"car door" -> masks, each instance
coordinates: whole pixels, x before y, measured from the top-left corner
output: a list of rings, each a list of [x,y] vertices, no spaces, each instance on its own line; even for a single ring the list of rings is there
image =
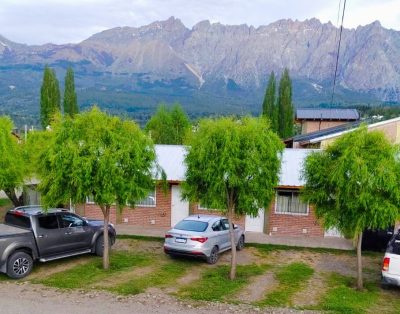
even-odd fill
[[[64,250],[59,239],[62,239],[63,233],[59,226],[58,220],[56,214],[52,214],[40,215],[35,218],[37,219],[36,238],[37,244],[40,256],[43,257],[60,254]]]
[[[65,251],[73,251],[90,248],[91,244],[91,240],[93,236],[93,232],[92,230],[83,219],[72,213],[64,212],[58,214],[60,228],[63,232],[63,236],[62,243]]]
[[[221,224],[223,232],[222,238],[223,237],[224,248],[226,249],[231,247],[229,231],[229,223],[228,219],[223,219],[221,220]]]

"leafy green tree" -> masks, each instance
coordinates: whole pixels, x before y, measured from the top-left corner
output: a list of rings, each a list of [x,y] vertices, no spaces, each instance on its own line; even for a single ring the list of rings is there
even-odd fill
[[[280,156],[283,146],[279,138],[268,126],[268,122],[263,118],[252,118],[246,117],[239,120],[231,117],[214,120],[210,119],[200,120],[197,130],[193,133],[189,139],[188,153],[185,159],[187,166],[186,181],[183,185],[184,197],[193,202],[199,202],[210,208],[220,209],[229,219],[232,253],[230,278],[234,280],[236,272],[236,246],[232,221],[235,214],[247,214],[256,216],[260,208],[268,208],[274,194],[274,189],[277,185],[280,166]]]
[[[44,207],[52,206],[62,203],[67,203],[71,200],[73,204],[85,202],[86,197],[90,195],[94,197],[94,201],[101,208],[104,218],[104,243],[103,266],[106,270],[109,266],[109,246],[108,227],[111,205],[116,203],[120,210],[127,204],[134,207],[136,201],[145,197],[149,191],[153,189],[155,183],[152,178],[155,158],[155,152],[152,142],[133,121],[124,121],[119,118],[109,116],[95,107],[89,111],[76,115],[74,119],[68,118],[52,125],[53,136],[51,136],[49,147],[41,153],[39,171],[41,182],[38,189],[42,192],[42,200]]]
[[[357,263],[358,273],[357,288],[363,289],[361,248],[363,231],[367,229],[377,229],[386,228],[394,224],[400,213],[400,179],[399,148],[390,144],[382,132],[368,132],[367,127],[363,126],[357,130],[347,133],[338,139],[323,151],[310,154],[305,161],[303,172],[306,184],[302,194],[305,200],[315,205],[317,217],[321,218],[326,228],[334,227],[346,235],[354,236],[357,240]]]
[[[40,99],[40,120],[41,124],[44,129],[49,126],[55,113],[60,112],[60,96],[59,83],[56,77],[55,71],[51,69],[46,65],[44,71],[43,80],[41,88]]]
[[[271,124],[271,129],[275,131],[276,133],[278,130],[278,119],[277,114],[278,114],[276,106],[276,80],[274,72],[272,71],[269,77],[268,83],[265,94],[263,104],[263,116],[267,117],[270,120]]]
[[[147,124],[145,128],[146,132],[148,132],[155,143],[160,144],[183,144],[185,136],[191,127],[190,121],[187,115],[179,104],[175,104],[170,110],[166,105],[160,105],[158,108],[156,113],[152,117]]]
[[[281,138],[285,138],[289,137],[293,135],[293,129],[294,111],[292,101],[292,83],[290,78],[288,69],[285,69],[283,74],[280,80],[279,86],[278,101],[278,132]]]
[[[74,74],[73,70],[70,66],[66,71],[65,81],[64,96],[63,100],[64,114],[69,116],[72,117],[79,112],[79,109],[77,101],[77,96],[75,91]]]
[[[19,206],[23,205],[23,197],[17,197],[16,189],[21,187],[26,173],[26,164],[25,162],[22,144],[18,144],[18,138],[12,134],[13,125],[12,120],[8,117],[2,116],[4,117],[0,117],[0,190],[3,190],[12,202],[14,206]]]

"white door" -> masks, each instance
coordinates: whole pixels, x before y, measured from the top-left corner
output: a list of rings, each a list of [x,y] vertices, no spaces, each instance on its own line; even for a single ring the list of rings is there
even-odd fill
[[[245,231],[258,232],[263,232],[264,230],[264,216],[265,214],[264,209],[259,209],[258,216],[254,217],[252,217],[248,215],[246,215],[245,224]]]
[[[171,190],[172,195],[171,199],[172,203],[171,210],[171,226],[175,226],[178,222],[185,218],[189,215],[189,202],[185,200],[183,202],[181,199],[181,187],[178,185],[172,185],[172,192]]]

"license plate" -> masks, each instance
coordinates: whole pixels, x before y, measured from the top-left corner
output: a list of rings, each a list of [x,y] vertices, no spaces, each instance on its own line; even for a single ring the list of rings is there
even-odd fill
[[[175,242],[180,243],[186,243],[186,238],[177,238],[176,237]]]

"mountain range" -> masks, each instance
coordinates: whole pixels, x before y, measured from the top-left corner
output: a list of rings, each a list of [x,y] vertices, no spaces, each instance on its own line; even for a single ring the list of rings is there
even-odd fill
[[[330,105],[339,34],[338,29],[330,23],[322,23],[315,18],[303,21],[280,20],[265,26],[226,25],[201,21],[189,29],[178,19],[172,17],[164,21],[157,21],[142,27],[118,27],[100,32],[77,44],[62,44],[28,45],[16,43],[0,35],[0,113],[8,113],[23,121],[36,118],[39,110],[39,93],[44,65],[48,64],[55,69],[62,84],[66,68],[71,65],[75,71],[78,99],[82,109],[96,102],[101,107],[114,113],[132,116],[141,121],[146,120],[160,102],[180,102],[192,117],[214,114],[239,114],[260,112],[268,74],[272,71],[279,75],[287,67],[293,80],[293,101],[296,106],[322,106]],[[371,104],[400,103],[400,31],[383,28],[378,21],[371,24],[353,29],[343,29],[337,76],[337,85],[334,100],[334,106],[366,103]]]

